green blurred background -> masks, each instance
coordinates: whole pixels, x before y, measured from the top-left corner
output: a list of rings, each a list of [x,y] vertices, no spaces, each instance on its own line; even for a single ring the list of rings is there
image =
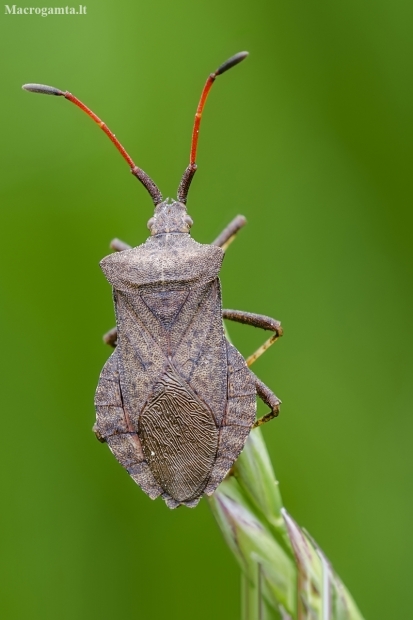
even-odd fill
[[[319,542],[368,619],[411,618],[412,536],[412,209],[413,5],[400,0],[282,2],[278,0],[110,2],[87,2],[87,16],[1,16],[1,246],[2,408],[0,545],[1,549],[0,608],[2,618],[13,620],[157,618],[236,620],[239,616],[239,572],[204,501],[194,510],[169,511],[162,501],[151,502],[92,434],[94,390],[101,368],[109,354],[100,337],[114,323],[110,288],[97,265],[114,235],[136,245],[144,241],[152,208],[150,199],[110,143],[89,118],[65,100],[23,93],[21,83],[39,82],[70,90],[100,115],[166,195],[173,196],[188,159],[193,116],[206,76],[230,55],[247,48],[250,58],[217,81],[206,107],[199,144],[198,169],[187,206],[194,220],[193,235],[200,242],[210,242],[236,213],[246,214],[249,223],[227,254],[222,273],[225,306],[270,314],[283,322],[286,336],[256,364],[254,370],[283,400],[282,415],[264,430],[287,509]],[[266,337],[255,329],[230,325],[232,340],[247,355]]]

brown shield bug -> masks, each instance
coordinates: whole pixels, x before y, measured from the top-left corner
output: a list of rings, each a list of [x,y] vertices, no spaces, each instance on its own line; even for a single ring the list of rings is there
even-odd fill
[[[95,397],[97,417],[94,432],[100,441],[107,442],[112,452],[138,485],[153,499],[161,495],[171,509],[183,504],[194,508],[203,494],[211,495],[229,471],[244,446],[250,430],[277,415],[280,401],[248,368],[282,333],[280,322],[269,317],[241,311],[222,309],[219,273],[225,250],[246,220],[238,215],[212,244],[198,244],[189,234],[192,221],[186,209],[188,191],[197,167],[195,163],[200,122],[205,102],[215,78],[243,60],[248,52],[241,52],[230,58],[208,77],[196,112],[191,145],[190,162],[183,175],[175,201],[164,200],[158,188],[148,175],[136,165],[112,132],[91,110],[70,93],[39,84],[27,84],[23,88],[33,92],[64,97],[82,109],[99,125],[114,144],[150,195],[155,205],[154,216],[147,222],[151,235],[145,243],[133,248],[116,239],[110,245],[116,252],[101,260],[101,268],[113,289],[117,326],[104,337],[105,341],[116,348],[102,370]],[[222,318],[273,331],[273,335],[247,361],[226,338]],[[256,421],[256,395],[270,407],[270,412]]]

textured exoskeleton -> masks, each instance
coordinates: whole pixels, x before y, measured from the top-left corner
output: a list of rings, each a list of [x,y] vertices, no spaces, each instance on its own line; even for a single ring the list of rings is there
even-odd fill
[[[179,505],[195,506],[203,494],[210,495],[226,475],[242,449],[251,429],[277,415],[280,401],[248,368],[282,333],[280,323],[269,317],[233,310],[222,310],[219,273],[225,249],[246,220],[239,215],[211,245],[202,245],[191,239],[189,232],[192,222],[186,211],[187,194],[197,168],[196,157],[199,130],[203,108],[215,78],[245,59],[249,53],[241,52],[230,58],[208,77],[201,95],[194,122],[189,162],[180,183],[176,202],[163,201],[162,194],[151,178],[137,166],[116,137],[101,119],[70,92],[35,83],[23,85],[24,90],[64,98],[72,102],[92,118],[110,139],[130,167],[131,172],[146,188],[155,206],[155,214],[147,223],[152,235],[145,243],[133,249],[117,239],[111,246],[119,252],[104,258],[100,265],[113,288],[118,328],[110,332],[105,341],[117,346],[101,373],[95,399],[97,418],[94,430],[99,440],[107,443],[116,457],[142,489],[153,499],[161,495],[171,509]],[[240,322],[273,331],[274,335],[247,360],[225,339],[222,318]],[[270,412],[255,422],[256,394],[270,407]]]
[[[142,245],[112,254],[101,261],[102,270],[113,288],[117,322],[117,346],[101,373],[95,400],[97,419],[94,429],[99,439],[107,442],[114,455],[144,491],[153,499],[161,495],[171,509],[182,503],[191,507],[196,505],[203,494],[210,495],[227,474],[243,447],[255,420],[257,391],[262,385],[249,369],[243,357],[227,340],[223,330],[220,282],[218,276],[224,254],[220,246],[199,244],[190,237],[189,228],[192,222],[186,212],[185,204],[162,202],[155,208],[155,215],[148,224],[153,235]],[[264,398],[277,414],[279,401],[274,396],[270,403],[264,393]],[[279,322],[273,321],[272,329],[281,333]]]

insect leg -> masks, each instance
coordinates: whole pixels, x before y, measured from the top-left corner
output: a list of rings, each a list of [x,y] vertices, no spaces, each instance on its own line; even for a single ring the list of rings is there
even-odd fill
[[[235,238],[235,237],[238,232],[246,223],[246,218],[241,215],[237,215],[221,233],[211,244],[220,247],[225,251]]]
[[[107,361],[101,373],[95,397],[96,421],[93,430],[99,441],[107,443],[115,457],[128,472],[135,482],[153,499],[157,497],[163,493],[163,489],[158,485],[145,460],[140,441],[135,429],[124,406],[119,378],[117,352],[115,351]]]
[[[111,249],[118,252],[123,251],[129,249],[131,249],[132,246],[116,238],[111,241],[110,246]]]
[[[250,371],[255,381],[255,385],[258,395],[265,404],[272,410],[254,422],[252,429],[256,428],[278,416],[279,412],[279,408],[281,401],[255,374]]]
[[[270,330],[274,332],[274,334],[250,356],[246,360],[247,365],[250,366],[280,337],[282,336],[283,332],[280,322],[270,317],[263,315],[241,311],[225,309],[223,309],[223,318],[229,320],[253,326],[266,330]]]
[[[103,341],[111,347],[115,348],[117,344],[117,328],[115,327],[105,333],[103,337]],[[116,238],[111,241],[110,246],[111,249],[118,252],[126,250],[131,248],[132,246]]]
[[[267,316],[258,314],[232,310],[223,310],[223,318],[250,325],[264,329],[273,331],[275,333],[250,356],[246,360],[247,365],[251,366],[283,333],[280,322]],[[250,372],[254,379],[257,393],[263,402],[268,405],[271,411],[263,416],[255,422],[252,428],[255,428],[267,422],[277,416],[279,412],[280,399],[251,371]]]
[[[112,347],[115,348],[117,344],[117,327],[114,327],[103,335],[103,340],[105,344],[107,344]]]

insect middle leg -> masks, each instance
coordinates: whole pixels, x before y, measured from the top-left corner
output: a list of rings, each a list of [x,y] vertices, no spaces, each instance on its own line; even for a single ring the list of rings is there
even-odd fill
[[[115,348],[117,344],[117,327],[114,327],[103,335],[103,340],[105,344],[107,344],[112,347]]]
[[[225,309],[223,311],[223,318],[229,320],[273,331],[273,335],[250,356],[246,360],[247,365],[250,367],[283,333],[280,322],[270,317],[263,315],[241,311]],[[263,402],[269,406],[271,411],[257,420],[253,426],[255,428],[267,422],[277,416],[279,412],[280,399],[251,371],[250,371],[254,378],[257,393]]]
[[[115,327],[105,333],[103,337],[103,341],[107,344],[112,347],[116,347],[117,341],[117,328]],[[133,247],[117,238],[114,238],[109,245],[111,249],[117,252],[124,251]]]
[[[246,360],[247,365],[250,366],[275,342],[282,336],[283,332],[280,322],[270,317],[263,315],[241,311],[227,309],[223,309],[223,318],[226,319],[260,328],[266,330],[270,330],[274,332],[274,334],[250,356]]]

